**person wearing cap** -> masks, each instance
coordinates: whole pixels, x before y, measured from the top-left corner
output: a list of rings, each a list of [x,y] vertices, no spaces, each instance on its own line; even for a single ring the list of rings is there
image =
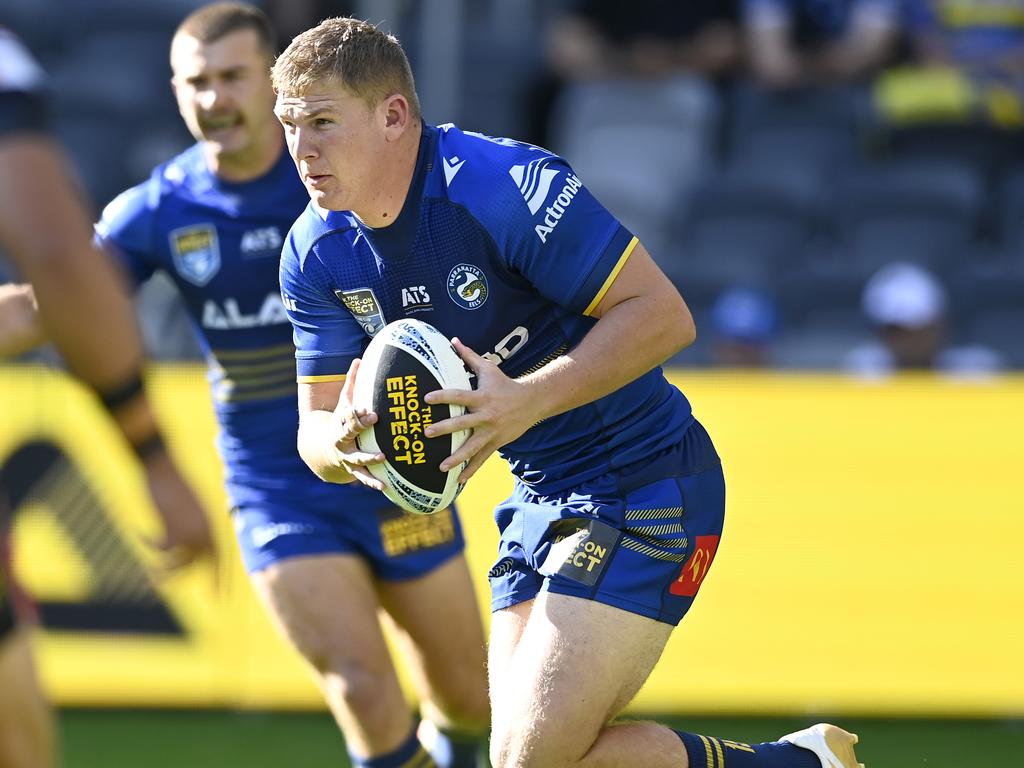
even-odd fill
[[[871,378],[884,377],[903,370],[933,370],[960,376],[981,376],[993,374],[1004,366],[997,351],[978,345],[950,347],[947,343],[947,296],[944,288],[935,276],[920,266],[905,262],[896,262],[882,267],[867,281],[862,298],[862,309],[865,317],[876,331],[876,338],[851,349],[844,360],[844,368],[854,374]]]
[[[710,315],[713,337],[710,353],[712,365],[723,367],[748,368],[762,368],[771,365],[771,350],[779,329],[779,317],[776,303],[770,294],[756,288],[744,286],[734,286],[723,291],[712,306]]]

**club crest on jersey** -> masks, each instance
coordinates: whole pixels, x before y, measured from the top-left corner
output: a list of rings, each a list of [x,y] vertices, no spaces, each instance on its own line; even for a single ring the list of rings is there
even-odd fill
[[[215,226],[208,224],[204,224],[175,229],[168,234],[175,268],[184,279],[198,286],[205,286],[221,267],[221,259]]]
[[[349,291],[334,290],[337,297],[345,306],[368,335],[372,337],[385,325],[383,314],[372,288],[361,288]]]
[[[447,279],[447,288],[449,295],[458,306],[471,310],[477,309],[485,303],[489,294],[489,288],[484,272],[474,265],[462,263],[452,268]]]

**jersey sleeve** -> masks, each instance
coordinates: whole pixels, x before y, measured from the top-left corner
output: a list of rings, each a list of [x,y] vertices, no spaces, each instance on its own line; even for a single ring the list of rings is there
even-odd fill
[[[597,305],[632,252],[637,240],[613,215],[598,202],[564,160],[546,153],[512,166],[495,191],[508,213],[499,219],[491,233],[498,244],[507,267],[522,275],[546,298],[579,314],[589,314]]]
[[[152,276],[155,270],[157,247],[155,240],[155,212],[151,203],[149,182],[124,191],[105,207],[95,228],[95,241],[99,245],[121,264],[137,286]]]
[[[44,133],[49,131],[49,117],[44,89],[45,77],[42,70],[19,40],[7,30],[0,28],[0,137],[17,133]]]
[[[334,294],[327,271],[321,260],[321,254],[333,247],[346,247],[338,238],[328,235],[307,249],[297,243],[294,233],[290,233],[283,248],[280,266],[280,284],[283,304],[293,328],[293,339],[296,350],[297,382],[302,383],[343,380],[353,359],[361,355],[365,345],[365,333]]]

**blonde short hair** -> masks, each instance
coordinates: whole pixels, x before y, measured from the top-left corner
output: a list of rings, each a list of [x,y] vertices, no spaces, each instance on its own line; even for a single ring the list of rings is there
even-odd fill
[[[364,21],[347,17],[329,18],[295,37],[274,64],[272,71],[273,88],[278,94],[301,95],[320,81],[333,80],[371,106],[390,95],[401,94],[409,103],[413,116],[420,117],[420,108],[410,64],[397,38]]]

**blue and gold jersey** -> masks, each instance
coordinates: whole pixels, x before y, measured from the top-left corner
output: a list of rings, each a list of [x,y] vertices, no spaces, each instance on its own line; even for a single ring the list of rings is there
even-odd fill
[[[293,324],[299,382],[340,378],[383,324],[406,316],[424,320],[499,364],[505,374],[514,377],[536,369],[575,346],[596,321],[590,316],[636,245],[636,240],[588,191],[564,160],[534,146],[446,127],[424,126],[417,165],[407,199],[397,220],[387,228],[370,229],[348,212],[328,212],[310,204],[287,236],[281,263],[281,286],[286,309]],[[502,450],[518,478],[548,493],[649,458],[677,442],[692,418],[687,400],[655,369],[610,395],[539,423]]]
[[[264,177],[245,183],[227,183],[209,170],[199,144],[155,169],[148,180],[122,193],[107,206],[96,228],[97,240],[120,259],[136,282],[142,282],[160,269],[173,280],[191,317],[208,360],[210,385],[220,427],[219,448],[227,466],[229,492],[235,505],[261,500],[263,491],[288,489],[293,479],[312,480],[312,492],[326,492],[297,455],[294,437],[297,425],[294,351],[290,327],[278,293],[278,261],[285,234],[309,199],[286,152]]]

